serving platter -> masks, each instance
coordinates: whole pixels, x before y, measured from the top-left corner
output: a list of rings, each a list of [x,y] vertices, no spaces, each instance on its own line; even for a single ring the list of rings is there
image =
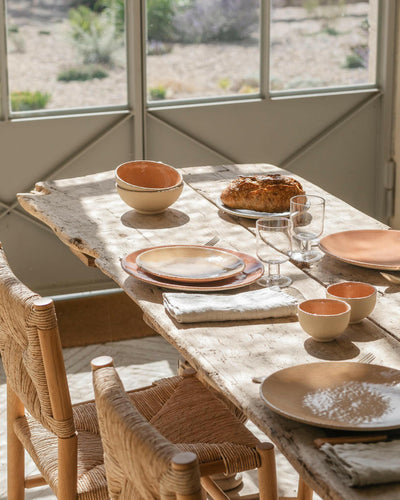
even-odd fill
[[[386,430],[400,428],[400,371],[383,366],[352,362],[321,362],[294,366],[277,371],[265,379],[260,388],[260,396],[269,408],[279,414],[296,421],[321,427],[344,430],[363,431]]]
[[[383,230],[372,229],[370,230],[359,230],[345,231],[331,234],[321,239],[319,245],[320,249],[325,253],[341,261],[362,267],[380,270],[400,270],[400,231],[383,229]]]
[[[121,266],[127,273],[146,283],[158,286],[163,288],[184,291],[193,291],[208,292],[229,290],[239,288],[250,285],[256,281],[262,276],[264,271],[263,264],[256,258],[250,255],[228,249],[217,248],[231,253],[241,259],[244,263],[243,271],[231,277],[219,281],[187,283],[168,280],[148,273],[139,267],[137,263],[137,257],[142,253],[153,248],[160,248],[158,247],[151,247],[132,252],[121,260]]]
[[[244,261],[236,255],[227,251],[200,245],[171,245],[152,249],[145,251],[137,256],[136,262],[141,269],[146,272],[161,278],[174,281],[191,282],[195,283],[198,282],[217,281],[229,278],[241,272],[244,268]]]
[[[238,217],[242,217],[250,219],[258,219],[263,217],[272,216],[289,216],[289,211],[282,212],[276,213],[262,212],[244,209],[238,209],[230,208],[223,204],[220,198],[218,198],[216,203],[219,208],[223,211],[227,213]]]

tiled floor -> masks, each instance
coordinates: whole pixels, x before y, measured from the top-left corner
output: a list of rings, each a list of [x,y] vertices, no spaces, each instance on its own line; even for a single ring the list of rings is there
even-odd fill
[[[127,389],[143,386],[158,378],[175,374],[177,366],[178,354],[165,340],[157,336],[139,339],[64,349],[64,356],[70,387],[72,403],[93,398],[90,366],[90,362],[94,357],[107,354],[112,356],[121,378]],[[0,379],[0,500],[5,500],[7,496],[6,465],[6,402],[5,377],[1,366]],[[289,496],[294,496],[297,486],[297,476],[284,457],[277,455],[278,476],[280,495]],[[42,499],[54,500],[55,497],[47,486],[26,491],[26,500]],[[246,487],[251,490],[255,479],[253,473],[245,476]],[[35,473],[35,466],[27,459],[26,469],[28,473]],[[260,437],[264,436],[253,425],[249,424],[252,431],[257,433]]]

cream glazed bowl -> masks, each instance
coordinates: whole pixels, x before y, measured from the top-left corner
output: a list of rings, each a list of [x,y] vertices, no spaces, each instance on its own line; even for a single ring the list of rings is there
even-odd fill
[[[126,204],[140,213],[149,215],[162,213],[163,212],[178,199],[183,189],[183,181],[182,183],[169,189],[148,191],[135,191],[122,188],[117,184],[116,185],[117,192],[121,198]]]
[[[342,300],[346,302],[351,306],[350,323],[356,323],[370,315],[374,308],[376,303],[377,291],[374,286],[366,283],[358,282],[343,282],[341,283],[333,284],[327,287],[326,296],[330,298]]]
[[[315,341],[322,342],[328,342],[333,340],[342,334],[349,324],[351,310],[351,306],[344,301],[327,298],[328,299],[313,299],[304,301],[298,304],[298,317],[300,324],[304,331],[310,335]]]

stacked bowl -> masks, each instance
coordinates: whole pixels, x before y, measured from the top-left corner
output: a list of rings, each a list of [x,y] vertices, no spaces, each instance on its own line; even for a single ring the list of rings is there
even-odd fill
[[[125,203],[138,212],[144,214],[157,214],[163,212],[179,198],[183,188],[183,181],[181,173],[172,166],[159,162],[143,160],[137,160],[124,163],[118,166],[115,171],[116,185],[117,192]]]

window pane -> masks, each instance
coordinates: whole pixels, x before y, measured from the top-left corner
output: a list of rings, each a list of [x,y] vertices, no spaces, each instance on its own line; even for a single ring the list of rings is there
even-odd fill
[[[7,0],[7,35],[9,83],[12,111],[22,111],[34,109],[59,109],[114,105],[123,105],[127,103],[126,66],[126,53],[124,43],[124,0],[27,0]]]
[[[378,0],[363,1],[345,0],[272,0],[271,33],[270,87],[273,92],[288,89],[302,89],[375,83],[376,27],[376,11]]]
[[[147,0],[147,88],[149,100],[193,98],[236,94],[255,93],[259,91],[260,58],[259,41],[259,25],[260,13],[259,0]]]

